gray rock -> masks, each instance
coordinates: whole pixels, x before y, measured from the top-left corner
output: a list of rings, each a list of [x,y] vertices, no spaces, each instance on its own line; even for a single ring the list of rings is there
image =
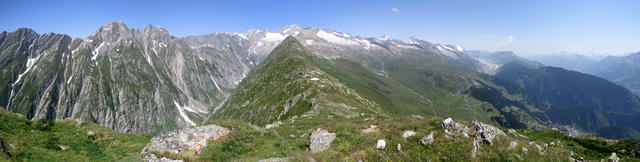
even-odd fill
[[[405,130],[402,135],[403,138],[407,138],[415,135],[416,133],[415,131],[411,130]]]
[[[444,120],[442,124],[442,127],[445,128],[445,133],[452,135],[462,135],[469,138],[468,133],[469,128],[464,125],[455,122],[450,118],[448,118]]]
[[[96,135],[94,134],[96,133],[92,131],[88,131],[87,134],[87,135],[92,136]]]
[[[288,162],[293,160],[295,158],[291,157],[273,157],[275,158],[270,158],[257,161],[259,162]]]
[[[143,159],[142,161],[147,162],[185,162],[182,160],[172,160],[165,157],[159,158],[155,155],[153,154],[147,154]]]
[[[517,132],[516,130],[512,129],[508,129],[508,133],[509,133],[515,137],[519,137],[526,138],[528,139],[529,138],[525,136],[518,133]]]
[[[193,150],[198,154],[205,148],[208,140],[214,140],[218,139],[223,136],[227,135],[231,131],[226,128],[221,127],[214,125],[204,125],[206,126],[201,126],[190,128],[181,129],[155,136],[151,140],[147,146],[142,150],[141,154],[147,154],[153,152],[163,152],[178,153],[182,151]]]
[[[529,142],[529,145],[533,146],[538,149],[538,151],[541,153],[539,154],[544,154],[545,150],[545,149],[541,147],[541,146],[534,142]]]
[[[378,149],[385,149],[386,145],[386,144],[385,140],[381,139],[380,138],[377,142],[376,147]]]
[[[432,131],[430,134],[420,139],[420,141],[421,143],[426,145],[428,144],[432,144],[434,141],[434,136]]]
[[[401,144],[397,144],[397,150],[400,152],[402,152],[402,148]]]
[[[480,146],[480,144],[477,139],[474,139],[473,144],[473,148],[471,153],[471,157],[474,158],[475,158],[475,157]]]
[[[506,136],[506,134],[501,130],[495,127],[481,122],[475,121],[474,123],[474,127],[476,131],[476,139],[483,142],[490,144],[490,145],[493,144],[493,139],[498,136]]]
[[[611,156],[606,160],[609,162],[619,162],[620,160],[620,159],[615,152],[611,154]]]
[[[528,149],[526,147],[522,147],[522,151],[524,154],[528,154]]]
[[[376,133],[377,131],[377,126],[375,125],[370,125],[370,127],[368,128],[362,129],[361,132],[366,134],[371,133]]]
[[[315,153],[323,151],[329,149],[330,147],[331,142],[336,138],[336,134],[334,133],[330,133],[326,130],[324,130],[320,128],[316,129],[318,130],[313,131],[313,132],[310,137],[310,149],[312,153]]]
[[[512,141],[508,147],[507,149],[510,150],[518,146],[518,142],[514,141]]]

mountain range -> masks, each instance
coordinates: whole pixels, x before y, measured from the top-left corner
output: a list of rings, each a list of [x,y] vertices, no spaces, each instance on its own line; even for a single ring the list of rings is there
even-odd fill
[[[598,77],[564,69],[548,67],[541,63],[521,58],[511,52],[467,51],[462,46],[438,44],[414,38],[399,40],[386,36],[377,38],[355,36],[335,30],[314,27],[303,28],[298,25],[287,26],[277,31],[250,30],[244,33],[216,33],[198,36],[176,37],[161,27],[149,26],[143,29],[131,29],[121,22],[113,22],[104,25],[89,37],[73,39],[66,35],[53,33],[41,34],[26,28],[0,33],[0,107],[24,115],[29,119],[43,119],[52,120],[71,119],[100,124],[121,133],[155,134],[178,128],[184,128],[219,119],[239,119],[262,127],[278,125],[284,121],[294,122],[301,118],[322,118],[328,120],[339,118],[370,120],[398,116],[413,115],[447,117],[493,123],[512,128],[530,128],[534,129],[557,128],[571,135],[598,135],[610,138],[634,138],[640,128],[640,104],[638,97],[625,88]],[[309,128],[320,123],[306,123]]]

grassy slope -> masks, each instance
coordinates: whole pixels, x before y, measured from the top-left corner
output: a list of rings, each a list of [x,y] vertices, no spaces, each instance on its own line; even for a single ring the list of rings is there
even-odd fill
[[[150,137],[144,135],[124,134],[120,134],[109,129],[95,124],[83,123],[77,126],[75,121],[67,120],[52,122],[47,122],[42,120],[31,121],[15,114],[0,109],[0,137],[10,151],[13,157],[11,160],[4,156],[0,156],[0,161],[4,160],[23,161],[21,160],[34,161],[137,161],[140,157],[139,151],[149,142]],[[93,131],[97,135],[91,136],[87,135],[87,131]],[[61,150],[59,145],[65,146],[68,150]],[[15,145],[13,149],[10,144]]]
[[[231,160],[246,161],[252,161],[274,157],[292,157],[297,161],[305,161],[310,157],[320,161],[355,161],[363,159],[367,161],[506,161],[517,161],[521,160],[530,161],[549,161],[568,160],[571,151],[589,160],[607,159],[612,152],[616,152],[618,156],[626,158],[637,143],[632,141],[623,140],[616,142],[595,138],[580,138],[568,137],[557,131],[518,130],[518,132],[527,136],[528,138],[509,136],[497,138],[493,145],[482,144],[475,158],[471,158],[472,138],[458,137],[450,139],[446,137],[441,125],[442,118],[432,117],[422,119],[407,117],[394,118],[374,121],[354,120],[332,120],[323,122],[319,127],[336,133],[337,137],[331,144],[331,149],[319,153],[313,154],[307,151],[309,144],[309,136],[312,130],[305,127],[306,123],[288,124],[287,120],[279,127],[265,130],[255,129],[244,121],[230,120],[220,120],[210,122],[234,129],[229,135],[217,141],[211,141],[200,156],[186,159],[192,161],[227,161]],[[435,141],[432,145],[423,145],[419,143],[419,139],[430,133],[434,131]],[[362,134],[360,130],[373,124],[378,126],[378,133],[370,134]],[[375,149],[377,139],[385,139],[387,146],[386,150]],[[417,135],[404,139],[401,134],[405,130],[416,130]],[[535,142],[546,150],[544,154],[539,153],[536,147],[528,143]],[[511,141],[517,141],[519,146],[514,149],[507,149]],[[472,124],[467,122],[459,122],[472,128]],[[396,149],[397,144],[402,145],[402,152]],[[521,147],[526,147],[529,151],[525,155]],[[549,145],[552,141],[557,144],[544,147],[545,143]],[[636,158],[631,161],[640,161],[640,159]],[[304,127],[300,133],[300,127]]]
[[[241,82],[227,102],[216,113],[213,118],[223,119],[228,118],[239,119],[262,126],[278,121],[290,118],[317,116],[332,118],[365,116],[374,117],[382,114],[378,106],[372,102],[361,97],[354,91],[317,67],[312,61],[313,57],[295,38],[289,37],[273,50],[272,54],[267,57],[264,62],[252,70],[246,78]],[[327,114],[318,113],[327,110]]]

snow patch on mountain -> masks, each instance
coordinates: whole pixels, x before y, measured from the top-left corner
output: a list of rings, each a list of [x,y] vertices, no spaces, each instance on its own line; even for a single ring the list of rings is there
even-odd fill
[[[318,36],[322,38],[331,43],[343,45],[357,45],[358,43],[354,41],[343,38],[336,35],[332,33],[325,32],[324,30],[321,30],[317,32],[317,36]]]
[[[262,38],[263,41],[272,42],[279,42],[285,39],[286,38],[283,34],[277,33],[267,32],[265,36],[265,37]]]
[[[189,108],[188,110],[187,111],[191,110],[191,112],[196,112],[191,109],[189,107],[182,107],[174,100],[175,101],[173,101],[176,106],[177,110],[178,108],[179,113],[185,121],[189,123],[190,125],[195,126],[196,124],[192,121],[190,119],[186,114],[185,111],[184,113],[185,108]]]
[[[32,67],[34,67],[35,62],[39,59],[40,55],[37,56],[33,58],[30,58],[27,60],[26,69],[22,74],[19,74],[17,80],[11,85],[14,86],[15,86],[16,83],[20,81],[23,75],[30,71]]]

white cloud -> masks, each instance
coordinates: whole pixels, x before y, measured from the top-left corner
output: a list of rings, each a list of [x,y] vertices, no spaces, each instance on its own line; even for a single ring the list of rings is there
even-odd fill
[[[507,36],[507,37],[497,44],[497,46],[502,47],[509,45],[510,45],[515,38],[514,36]]]
[[[391,8],[391,11],[396,13],[400,13],[400,10],[396,8]]]

